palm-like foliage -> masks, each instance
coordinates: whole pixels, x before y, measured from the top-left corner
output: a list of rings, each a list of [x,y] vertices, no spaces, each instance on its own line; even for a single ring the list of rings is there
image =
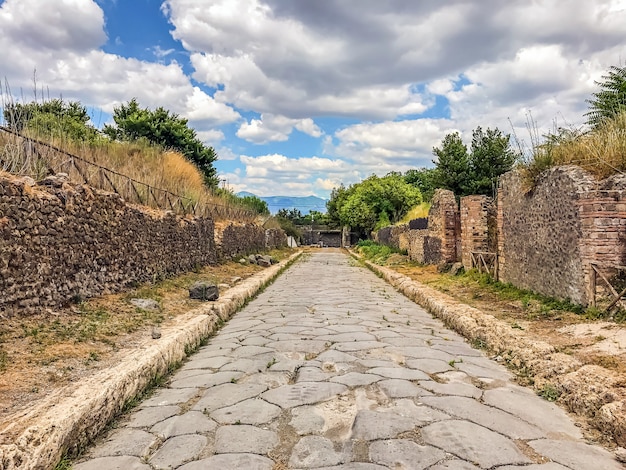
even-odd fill
[[[626,111],[626,67],[611,66],[607,74],[602,76],[603,81],[596,81],[596,84],[600,86],[600,91],[596,92],[592,94],[593,98],[587,101],[591,110],[584,115],[588,118],[587,123],[595,129],[608,119],[612,119],[621,112]]]

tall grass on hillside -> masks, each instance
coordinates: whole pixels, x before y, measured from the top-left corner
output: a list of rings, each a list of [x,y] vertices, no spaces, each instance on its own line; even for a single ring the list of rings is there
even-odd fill
[[[597,178],[602,179],[615,174],[626,172],[626,110],[611,119],[606,120],[591,131],[585,132],[568,129],[562,129],[547,136],[543,142],[534,144],[532,158],[523,168],[523,175],[528,188],[533,188],[539,175],[545,170],[554,166],[565,165],[577,165],[584,169]]]
[[[238,220],[244,222],[253,222],[257,214],[238,204],[231,198],[222,197],[213,193],[204,185],[202,175],[195,165],[178,152],[167,151],[141,140],[133,142],[121,142],[111,141],[95,130],[87,136],[75,133],[83,129],[68,129],[66,123],[59,119],[56,123],[37,120],[20,130],[19,134],[0,130],[0,170],[14,174],[30,176],[37,181],[52,173],[68,173],[72,182],[85,183],[102,190],[118,192],[126,201],[182,213],[195,213],[199,215],[208,215],[218,220]]]

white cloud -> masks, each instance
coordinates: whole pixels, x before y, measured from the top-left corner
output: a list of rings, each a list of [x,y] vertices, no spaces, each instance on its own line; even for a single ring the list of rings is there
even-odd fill
[[[320,137],[323,133],[311,118],[298,120],[288,118],[284,116],[269,114],[262,114],[260,119],[253,119],[249,122],[244,122],[237,132],[237,136],[250,142],[258,144],[264,144],[270,142],[287,141],[294,127],[300,131],[313,137]]]

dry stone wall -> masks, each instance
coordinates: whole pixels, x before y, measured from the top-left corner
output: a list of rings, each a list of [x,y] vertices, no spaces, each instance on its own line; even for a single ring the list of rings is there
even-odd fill
[[[74,299],[118,291],[131,284],[190,270],[196,266],[216,263],[216,257],[213,239],[213,222],[208,219],[178,217],[171,213],[163,213],[128,205],[117,195],[94,190],[86,186],[58,182],[50,186],[37,186],[29,178],[19,179],[4,174],[0,179],[0,311],[11,313],[19,308],[21,312],[34,312],[44,307],[56,307]]]
[[[453,193],[449,190],[437,189],[433,197],[428,219],[428,235],[425,239],[424,252],[424,262],[429,264],[450,263],[454,263],[459,259],[460,249],[460,218],[458,205]]]

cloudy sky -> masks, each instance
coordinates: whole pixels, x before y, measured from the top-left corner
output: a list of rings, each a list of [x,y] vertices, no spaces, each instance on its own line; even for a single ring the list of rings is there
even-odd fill
[[[259,195],[327,195],[334,186],[356,182],[369,175],[432,165],[432,147],[438,145],[445,134],[458,129],[469,143],[472,129],[479,125],[515,132],[522,141],[531,141],[526,126],[530,115],[543,132],[555,124],[578,126],[584,122],[585,101],[596,88],[594,84],[609,66],[626,63],[626,0],[421,0],[0,0],[0,77],[14,95],[29,101],[33,96],[33,73],[36,69],[37,83],[52,97],[80,100],[90,111],[98,127],[109,121],[114,107],[135,97],[143,107],[162,106],[188,119],[199,136],[219,152],[218,172],[233,191],[247,190]]]

